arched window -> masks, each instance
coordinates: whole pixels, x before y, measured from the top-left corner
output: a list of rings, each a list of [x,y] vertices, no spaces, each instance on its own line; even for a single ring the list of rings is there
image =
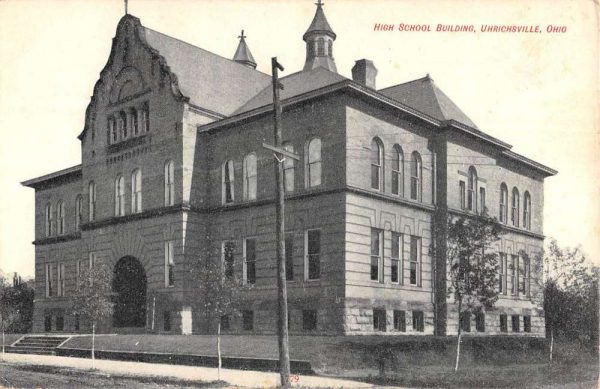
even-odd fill
[[[89,221],[94,221],[96,212],[96,189],[94,181],[90,181],[88,187],[88,199],[89,217]]]
[[[115,180],[115,216],[124,216],[125,212],[125,185],[123,176],[118,176]]]
[[[48,237],[52,235],[53,214],[53,210],[52,205],[51,203],[47,203],[45,209],[45,235]]]
[[[382,166],[384,153],[384,149],[381,140],[377,138],[373,138],[371,142],[371,188],[378,190],[383,190],[383,177]]]
[[[145,105],[141,108],[140,112],[140,116],[139,121],[140,132],[143,133],[149,132],[149,110],[147,105]]]
[[[131,179],[131,213],[138,213],[142,211],[142,173],[140,169],[136,169],[132,172]]]
[[[399,145],[395,144],[393,149],[392,164],[392,194],[403,196],[404,194],[404,157],[402,149]]]
[[[332,40],[328,40],[328,56],[333,57],[333,42]]]
[[[306,187],[309,188],[321,185],[322,164],[321,157],[321,140],[318,138],[313,138],[308,144],[305,158],[306,164]]]
[[[111,144],[116,143],[118,139],[116,126],[115,125],[115,119],[111,116],[108,120],[109,144],[110,143]]]
[[[471,166],[468,171],[468,181],[467,200],[468,210],[473,211],[477,211],[477,198],[476,200],[477,192],[477,173],[475,167]]]
[[[532,229],[531,228],[531,197],[528,191],[527,190],[524,194],[524,198],[523,219],[523,227],[528,230]]]
[[[411,199],[421,201],[422,197],[422,162],[420,154],[415,150],[412,154],[411,165]]]
[[[285,191],[290,192],[294,191],[295,169],[295,163],[294,159],[290,158],[285,158],[283,162],[284,182]],[[283,143],[283,149],[289,152],[294,153],[294,146],[290,143]]]
[[[138,113],[135,108],[132,108],[129,113],[130,119],[130,125],[131,133],[135,136],[139,135],[138,117]]]
[[[65,210],[64,203],[60,200],[57,204],[57,234],[60,235],[64,234],[65,230]]]
[[[174,205],[174,165],[172,160],[165,161],[164,170],[164,206],[170,206]]]
[[[120,138],[120,140],[122,140],[126,139],[127,135],[126,120],[125,114],[123,112],[119,112],[117,115],[116,123],[117,127],[117,131]]]
[[[79,231],[80,229],[81,224],[83,215],[83,203],[81,195],[78,195],[76,199],[75,214],[75,227],[76,231]]]
[[[324,56],[325,54],[325,42],[323,37],[321,37],[317,39],[317,56]]]
[[[232,203],[234,200],[234,166],[232,160],[228,160],[223,164],[222,169],[222,201],[224,204],[228,203]]]
[[[244,179],[243,184],[243,200],[256,200],[257,184],[257,159],[256,154],[252,153],[246,156],[243,161],[243,175]]]
[[[512,209],[511,218],[513,226],[517,227],[519,226],[520,208],[520,197],[518,189],[515,187],[513,187],[512,194]]]
[[[499,216],[500,222],[506,224],[508,220],[508,191],[507,187],[505,183],[502,183],[500,189],[500,193]]]

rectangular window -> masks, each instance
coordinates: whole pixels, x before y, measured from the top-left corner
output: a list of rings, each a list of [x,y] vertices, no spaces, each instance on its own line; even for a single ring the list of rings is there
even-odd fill
[[[317,326],[317,311],[315,310],[304,310],[302,311],[303,325],[303,330],[308,331],[316,330]]]
[[[406,332],[406,318],[405,311],[401,310],[394,310],[394,329],[397,331],[402,332]]]
[[[459,190],[460,204],[460,208],[464,210],[465,208],[466,210],[466,185],[465,181],[461,180],[460,182],[459,180]]]
[[[482,215],[485,212],[486,208],[486,192],[485,188],[481,187],[480,190],[479,198],[480,202],[480,208],[479,208]]]
[[[460,315],[460,322],[461,330],[465,332],[470,332],[471,330],[471,314],[468,312],[462,312]]]
[[[420,277],[421,247],[421,239],[416,236],[411,236],[410,245],[410,284],[420,286]]]
[[[221,332],[222,331],[229,331],[230,327],[230,316],[228,315],[222,315],[220,319]]]
[[[305,262],[305,280],[316,280],[320,278],[320,274],[321,232],[320,230],[307,230],[305,236],[305,251],[306,255]]]
[[[294,279],[294,273],[293,250],[294,250],[293,243],[294,237],[293,233],[286,233],[285,236],[285,251],[286,273],[286,280],[290,281]]]
[[[373,327],[374,331],[386,332],[386,326],[387,322],[386,317],[386,313],[385,309],[373,309]]]
[[[391,279],[392,283],[402,284],[403,278],[403,263],[402,259],[403,253],[403,235],[398,233],[392,232],[392,239],[391,262]]]
[[[521,257],[520,260],[520,282],[519,286],[520,292],[523,296],[530,296],[530,265],[529,258],[525,257]]]
[[[477,312],[475,316],[476,324],[476,328],[477,332],[485,332],[485,314],[482,312]]]
[[[518,271],[519,267],[518,262],[518,255],[512,255],[511,258],[511,294],[514,295],[518,295]]]
[[[64,329],[64,318],[62,315],[58,315],[57,317],[56,315],[56,331],[63,331]]]
[[[46,315],[44,319],[44,331],[46,332],[50,332],[52,328],[52,316],[48,315]]]
[[[502,294],[507,294],[507,289],[506,285],[507,279],[507,254],[505,253],[499,253],[499,273],[498,271],[499,277],[499,293]]]
[[[507,317],[507,315],[506,314],[502,314],[499,316],[500,320],[500,331],[505,333],[508,332]]]
[[[163,314],[163,330],[166,331],[171,331],[171,312],[169,311],[164,311]]]
[[[61,297],[65,295],[65,263],[61,263],[57,265],[57,296]]]
[[[244,260],[243,267],[244,265],[243,274],[243,280],[245,284],[255,284],[256,280],[256,239],[249,239],[244,239],[244,248],[243,246],[244,254]]]
[[[523,316],[523,322],[524,332],[530,333],[531,331],[531,317],[529,316]]]
[[[371,250],[370,279],[377,282],[383,283],[382,259],[383,247],[383,231],[375,228],[371,228]]]
[[[295,175],[294,173],[295,163],[294,159],[288,157],[283,160],[284,183],[285,191],[288,192],[294,192]],[[294,149],[293,144],[287,143],[283,146],[284,150],[294,153]]]
[[[224,241],[222,244],[222,256],[223,270],[226,277],[231,279],[234,275],[234,261],[235,241]]]
[[[88,265],[90,269],[95,266],[96,260],[96,252],[90,252],[89,254],[89,258],[88,260],[89,264]]]
[[[80,329],[80,316],[77,314],[75,314],[74,317],[74,331],[79,331]]]
[[[252,331],[253,329],[253,324],[254,318],[253,311],[251,310],[246,310],[242,311],[242,327],[244,331]]]
[[[88,206],[89,218],[89,222],[94,221],[95,217],[96,209],[96,195],[95,184],[94,182],[90,182],[88,188],[88,198],[89,202]]]
[[[520,330],[520,324],[519,315],[512,315],[511,319],[512,321],[512,332],[519,332]]]
[[[46,264],[45,272],[46,278],[46,297],[52,297],[54,294],[54,268],[53,264]]]
[[[174,251],[173,253],[174,245],[174,241],[167,241],[164,245],[164,263],[165,269],[164,278],[166,287],[170,287],[174,286]]]
[[[422,332],[424,332],[424,315],[422,311],[413,311],[412,313],[412,317],[413,331]]]

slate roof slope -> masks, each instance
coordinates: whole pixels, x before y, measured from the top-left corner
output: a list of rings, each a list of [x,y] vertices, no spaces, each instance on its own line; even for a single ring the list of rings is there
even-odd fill
[[[282,100],[316,90],[326,86],[334,84],[348,79],[323,67],[319,67],[312,70],[294,73],[279,79],[280,83],[284,85],[284,89],[280,91],[280,99]],[[233,113],[236,114],[244,112],[267,105],[272,104],[272,86],[270,84],[240,108]]]
[[[448,96],[437,87],[429,75],[422,78],[379,90],[378,92],[386,96],[441,121],[452,119],[473,128],[478,129],[475,123],[464,113],[460,109]]]
[[[189,97],[191,103],[199,107],[227,116],[231,114],[238,108],[270,84],[271,77],[268,75],[180,40],[142,26],[143,33],[148,44],[159,52],[165,59],[172,72],[177,76],[179,89],[184,96]]]

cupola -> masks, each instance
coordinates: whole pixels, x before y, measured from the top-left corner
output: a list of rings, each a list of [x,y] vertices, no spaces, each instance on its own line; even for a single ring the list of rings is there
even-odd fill
[[[306,61],[303,70],[305,71],[314,69],[318,67],[323,67],[334,72],[338,72],[333,57],[333,41],[337,38],[329,24],[324,14],[322,1],[318,0],[316,12],[311,24],[303,36],[303,40],[306,42]]]
[[[240,36],[237,37],[240,39],[237,49],[233,58],[234,61],[242,64],[253,69],[255,69],[257,65],[245,41],[246,36],[244,34],[244,30],[242,30]]]

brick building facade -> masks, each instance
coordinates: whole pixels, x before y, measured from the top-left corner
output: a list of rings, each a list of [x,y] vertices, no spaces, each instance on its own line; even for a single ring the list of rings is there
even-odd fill
[[[246,307],[241,316],[224,319],[225,332],[274,333],[276,326],[275,193],[273,155],[261,145],[272,140],[271,78],[259,71],[243,36],[232,61],[142,26],[138,18],[126,14],[119,23],[109,58],[94,88],[81,140],[82,164],[22,183],[35,189],[35,331],[79,331],[87,328],[68,312],[79,268],[101,262],[115,269],[117,310],[114,319],[103,324],[103,331],[148,331],[174,333],[201,333],[209,330],[200,312],[192,308],[198,297],[198,285],[190,269],[197,259],[221,261],[226,269],[254,287],[245,292]],[[532,257],[543,248],[543,180],[557,172],[511,151],[511,146],[481,131],[428,77],[376,90],[376,68],[370,60],[357,60],[351,80],[338,74],[332,52],[335,36],[319,4],[314,18],[303,38],[307,45],[305,69],[282,78],[283,136],[285,147],[301,156],[300,161],[284,161],[286,196],[286,256],[291,334],[456,334],[458,318],[445,293],[445,267],[445,257],[431,249],[445,244],[447,214],[473,215],[485,208],[499,218],[507,232],[497,247],[502,259],[501,296],[493,310],[473,320],[473,332],[544,335],[544,313],[532,299],[537,292],[530,265],[518,255],[522,250]]]

